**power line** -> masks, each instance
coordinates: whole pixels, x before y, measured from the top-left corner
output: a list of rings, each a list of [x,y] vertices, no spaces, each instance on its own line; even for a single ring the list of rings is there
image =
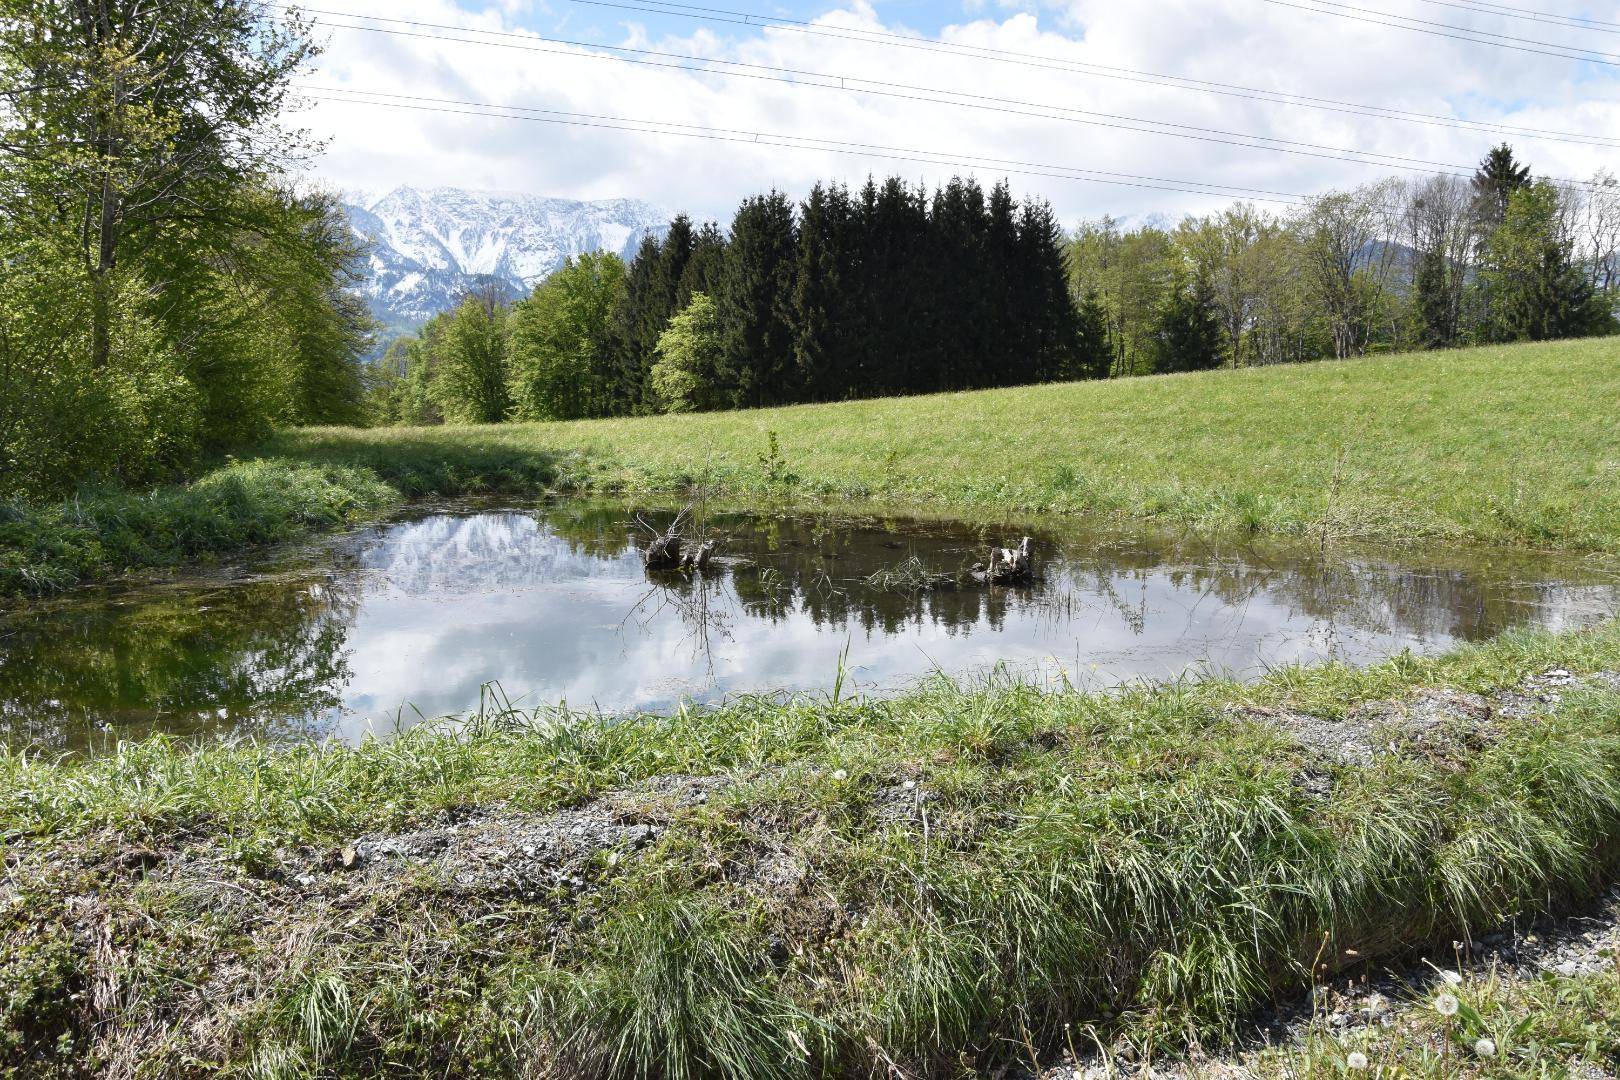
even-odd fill
[[[562,126],[673,136],[708,141],[815,151],[858,157],[947,166],[1140,189],[1227,198],[1244,193],[1254,201],[1298,208],[1312,203],[1313,195],[1057,165],[1003,158],[799,136],[746,129],[731,129],[604,114],[595,114],[336,87],[299,86],[313,97],[335,103],[369,105],[420,112],[534,122]],[[1384,203],[1376,207],[1388,213],[1405,213],[1404,204]]]
[[[764,27],[829,38],[967,56],[1015,65],[1069,71],[1079,74],[1207,92],[1244,99],[1441,126],[1581,143],[1615,144],[1615,137],[1478,121],[1369,104],[1113,66],[981,46],[929,41],[901,34],[857,28],[831,30],[819,24],[663,0],[569,0],[574,4],[681,17],[705,22]]]
[[[1588,19],[1583,17],[1567,16],[1516,8],[1505,5],[1482,3],[1477,0],[1418,0],[1422,3],[1477,14],[1489,14],[1507,18],[1570,29],[1592,30],[1611,34],[1620,33],[1620,24]]]
[[[834,30],[808,22],[755,15],[751,13],[683,4],[666,0],[639,0],[630,3],[613,0],[570,0],[578,4],[691,19],[695,21],[770,28],[810,36],[967,57],[1017,66],[1209,93],[1246,100],[1437,127],[1608,148],[1620,148],[1620,137],[1478,121],[1260,88],[992,48],[922,40],[901,34],[852,28]],[[466,32],[462,27],[405,20],[378,20]],[[533,35],[508,34],[500,31],[475,31],[480,34],[533,40]],[[351,18],[377,19],[340,12],[317,12]]]
[[[1597,19],[1587,16],[1575,16],[1518,7],[1489,0],[1431,0],[1437,3],[1443,2],[1450,6],[1458,6],[1486,13],[1556,25],[1564,25],[1582,29],[1598,27],[1620,28],[1620,22]]]
[[[1554,43],[1505,35],[1421,19],[1324,0],[1311,0],[1314,6],[1282,0],[1261,0],[1266,3],[1360,22],[1397,28],[1423,34],[1511,50],[1612,67],[1620,67],[1620,55]]]
[[[326,23],[331,27],[397,36],[545,53],[581,59],[603,60],[819,88],[1065,122],[1315,158],[1420,172],[1449,171],[1461,176],[1472,175],[1470,166],[1400,155],[1350,150],[1326,145],[1098,111],[1059,106],[879,80],[646,49],[499,32],[457,30],[510,40],[490,40],[346,23]],[[303,9],[314,13],[439,29],[439,24]],[[575,49],[599,49],[605,52],[579,52]]]
[[[305,85],[300,88],[316,99],[342,103],[371,105],[422,112],[530,121],[555,125],[675,136],[702,140],[809,150],[963,168],[987,168],[1017,174],[1223,198],[1245,193],[1258,201],[1297,206],[1310,200],[1306,195],[1237,186],[1071,167],[969,154],[815,138],[754,130],[712,127],[607,114],[595,114],[344,88]]]

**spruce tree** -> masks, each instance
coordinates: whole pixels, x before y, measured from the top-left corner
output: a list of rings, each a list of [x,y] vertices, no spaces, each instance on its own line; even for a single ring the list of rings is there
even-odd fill
[[[1049,203],[1037,200],[1025,203],[1019,222],[1019,286],[1025,297],[1030,362],[1020,367],[1021,382],[1092,376],[1107,367],[1106,337],[1097,335],[1095,321],[1099,312],[1091,311],[1092,324],[1084,323],[1070,287],[1066,237]]]
[[[928,218],[923,191],[910,189],[900,178],[890,177],[880,185],[869,179],[861,193],[858,210],[860,233],[857,307],[863,332],[851,367],[860,374],[861,395],[878,396],[919,390],[923,382],[919,375],[923,367],[934,306],[926,273]]]
[[[1091,291],[1077,302],[1077,352],[1073,361],[1062,377],[1073,379],[1099,379],[1109,377],[1116,349],[1111,338],[1110,321],[1105,303],[1097,292]]]
[[[801,208],[791,310],[794,336],[794,358],[797,383],[805,400],[824,401],[852,396],[850,366],[854,351],[851,335],[858,330],[855,310],[858,239],[855,210],[847,188],[837,184],[826,187],[817,184]]]
[[[928,220],[928,261],[919,268],[929,282],[928,296],[933,314],[922,326],[919,391],[962,389],[988,384],[987,357],[993,351],[988,313],[990,305],[983,288],[982,271],[985,264],[989,218],[982,189],[975,181],[954,177],[935,193]]]
[[[1036,381],[1039,362],[1036,324],[1041,306],[1029,289],[1034,281],[1022,247],[1018,207],[1004,179],[993,188],[989,198],[984,263],[978,276],[985,303],[980,316],[985,319],[984,349],[978,386],[1014,385]]]
[[[734,219],[715,303],[723,342],[718,373],[734,407],[758,407],[796,400],[791,304],[796,247],[796,232],[793,206],[784,194],[776,191],[745,200]]]
[[[654,357],[658,333],[663,329],[658,315],[662,310],[658,282],[662,257],[662,248],[659,239],[650,235],[644,237],[624,276],[623,287],[612,316],[610,374],[604,394],[612,413],[622,415],[655,410],[647,379]]]
[[[1517,162],[1511,147],[1504,142],[1490,151],[1481,162],[1471,182],[1474,193],[1476,218],[1483,229],[1488,230],[1499,226],[1505,218],[1513,195],[1531,184],[1531,170]]]
[[[1586,271],[1575,263],[1572,241],[1561,232],[1558,190],[1542,180],[1512,194],[1504,220],[1487,241],[1487,266],[1482,279],[1491,302],[1493,335],[1502,340],[1546,340],[1590,334],[1613,329],[1614,317],[1597,293]]]
[[[1456,330],[1451,288],[1449,282],[1451,271],[1444,254],[1438,251],[1428,251],[1418,254],[1414,275],[1415,306],[1418,323],[1418,344],[1425,349],[1449,348],[1456,340]]]
[[[1159,373],[1205,370],[1219,367],[1223,362],[1224,333],[1217,311],[1212,287],[1201,277],[1187,275],[1178,271],[1168,292],[1161,302],[1154,316],[1153,349],[1154,371]]]
[[[695,294],[700,292],[712,297],[717,292],[724,265],[726,238],[715,222],[706,222],[694,236],[691,253],[683,271],[677,290],[677,310],[684,310]]]

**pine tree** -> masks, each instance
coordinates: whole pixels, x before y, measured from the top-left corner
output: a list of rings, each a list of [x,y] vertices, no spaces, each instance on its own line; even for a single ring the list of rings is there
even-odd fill
[[[726,239],[716,222],[706,222],[694,236],[692,250],[681,277],[677,291],[677,309],[684,310],[696,293],[702,292],[712,297],[718,290],[725,259]]]
[[[987,358],[993,349],[987,311],[991,307],[983,289],[982,271],[985,264],[989,218],[982,189],[975,181],[954,177],[935,193],[928,220],[928,261],[919,268],[929,282],[928,297],[932,302],[932,318],[922,325],[921,381],[912,388],[924,391],[968,388],[988,384]]]
[[[919,390],[924,383],[920,376],[925,361],[935,301],[924,271],[928,258],[928,218],[923,191],[910,189],[901,179],[890,177],[880,186],[870,179],[861,191],[858,214],[860,232],[857,310],[864,331],[860,336],[852,366],[861,396],[877,396]]]
[[[791,311],[796,232],[793,207],[785,195],[774,190],[767,195],[746,199],[738,211],[731,230],[716,305],[723,345],[718,374],[734,407],[758,407],[797,400]]]
[[[986,320],[982,361],[979,367],[979,386],[1013,385],[1037,381],[1040,361],[1037,326],[1041,304],[1030,292],[1036,281],[1025,259],[1017,206],[1004,179],[992,189],[989,199],[984,261],[979,285],[985,300],[980,316]]]
[[[1019,287],[1025,297],[1029,362],[1020,367],[1021,382],[1086,377],[1107,371],[1108,361],[1106,334],[1098,334],[1099,304],[1087,313],[1090,321],[1084,321],[1070,288],[1066,238],[1049,203],[1034,200],[1024,205],[1019,222]]]
[[[1109,377],[1115,354],[1115,347],[1111,339],[1110,318],[1104,302],[1098,292],[1090,291],[1077,303],[1077,356],[1063,376],[1074,379],[1100,379]]]
[[[1504,142],[1490,151],[1481,162],[1472,180],[1476,217],[1483,229],[1488,230],[1500,226],[1507,214],[1513,194],[1531,185],[1531,173],[1529,167],[1519,165],[1510,146]]]
[[[1449,279],[1451,272],[1443,253],[1435,250],[1419,254],[1414,274],[1415,305],[1418,322],[1418,344],[1425,349],[1449,348],[1456,340],[1455,318]]]
[[[658,281],[663,249],[657,237],[645,235],[635,256],[626,269],[622,289],[612,315],[610,377],[604,393],[613,414],[624,415],[652,410],[652,397],[647,382],[661,325],[658,320],[662,307],[659,297]]]
[[[1155,372],[1184,372],[1217,368],[1223,364],[1224,332],[1216,308],[1213,290],[1206,280],[1179,273],[1155,314],[1153,344]]]
[[[837,184],[825,187],[817,183],[801,209],[792,299],[794,354],[797,383],[806,401],[834,400],[852,395],[849,370],[855,349],[850,335],[857,331],[855,312],[858,238],[855,209],[847,188]]]
[[[1575,263],[1572,241],[1561,232],[1558,190],[1542,180],[1512,194],[1502,223],[1486,242],[1487,266],[1483,274],[1485,288],[1490,298],[1494,336],[1501,340],[1546,340],[1590,334],[1614,328],[1614,318],[1597,294],[1587,273]]]

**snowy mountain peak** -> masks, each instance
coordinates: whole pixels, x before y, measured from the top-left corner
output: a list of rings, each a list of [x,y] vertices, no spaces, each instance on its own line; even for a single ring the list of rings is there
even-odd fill
[[[581,201],[519,193],[402,186],[381,195],[353,195],[346,205],[352,227],[369,245],[370,278],[361,289],[378,320],[395,332],[413,329],[437,313],[453,307],[468,289],[493,283],[511,296],[524,295],[572,255],[605,249],[630,259],[646,235],[661,236],[671,215],[660,208],[636,199]]]

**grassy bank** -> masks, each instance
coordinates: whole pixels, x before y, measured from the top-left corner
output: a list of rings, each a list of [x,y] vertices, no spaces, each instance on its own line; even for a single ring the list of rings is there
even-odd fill
[[[109,491],[46,505],[0,504],[0,595],[45,592],[131,569],[182,566],[259,545],[293,540],[313,532],[336,528],[398,502],[398,493],[367,470],[328,465],[263,460],[222,466],[193,483],[139,492]]]
[[[1433,660],[1404,656],[1365,671],[1333,666],[1282,670],[1251,686],[1209,681],[1097,697],[1008,684],[962,688],[939,682],[889,701],[745,701],[723,709],[604,725],[577,716],[489,717],[465,730],[424,729],[387,745],[187,748],[156,739],[102,759],[52,763],[1,755],[0,1058],[18,1075],[203,1075],[666,1076],[959,1075],[1009,1061],[1050,1061],[1083,1030],[1124,1054],[1221,1042],[1257,1004],[1304,987],[1313,968],[1372,961],[1590,893],[1613,868],[1620,817],[1620,680],[1537,673],[1620,671],[1620,626],[1563,635],[1515,635]]]
[[[731,413],[570,423],[373,430],[318,429],[285,433],[266,451],[276,457],[368,467],[407,494],[561,486],[664,492],[704,481],[726,493],[876,499],[995,511],[1049,511],[1151,518],[1199,527],[1379,539],[1427,539],[1620,552],[1620,428],[1612,417],[1620,395],[1620,339],[1598,339],[1277,367]]]
[[[1620,428],[1610,415],[1620,396],[1620,338],[732,413],[565,423],[397,429],[306,429],[282,433],[246,464],[229,465],[191,484],[142,493],[111,492],[47,507],[0,506],[0,595],[49,590],[133,568],[175,566],[328,527],[412,497],[562,491],[677,493],[701,484],[723,498],[798,501],[857,499],[972,514],[1052,513],[1149,519],[1195,528],[1343,539],[1448,541],[1620,553]]]

